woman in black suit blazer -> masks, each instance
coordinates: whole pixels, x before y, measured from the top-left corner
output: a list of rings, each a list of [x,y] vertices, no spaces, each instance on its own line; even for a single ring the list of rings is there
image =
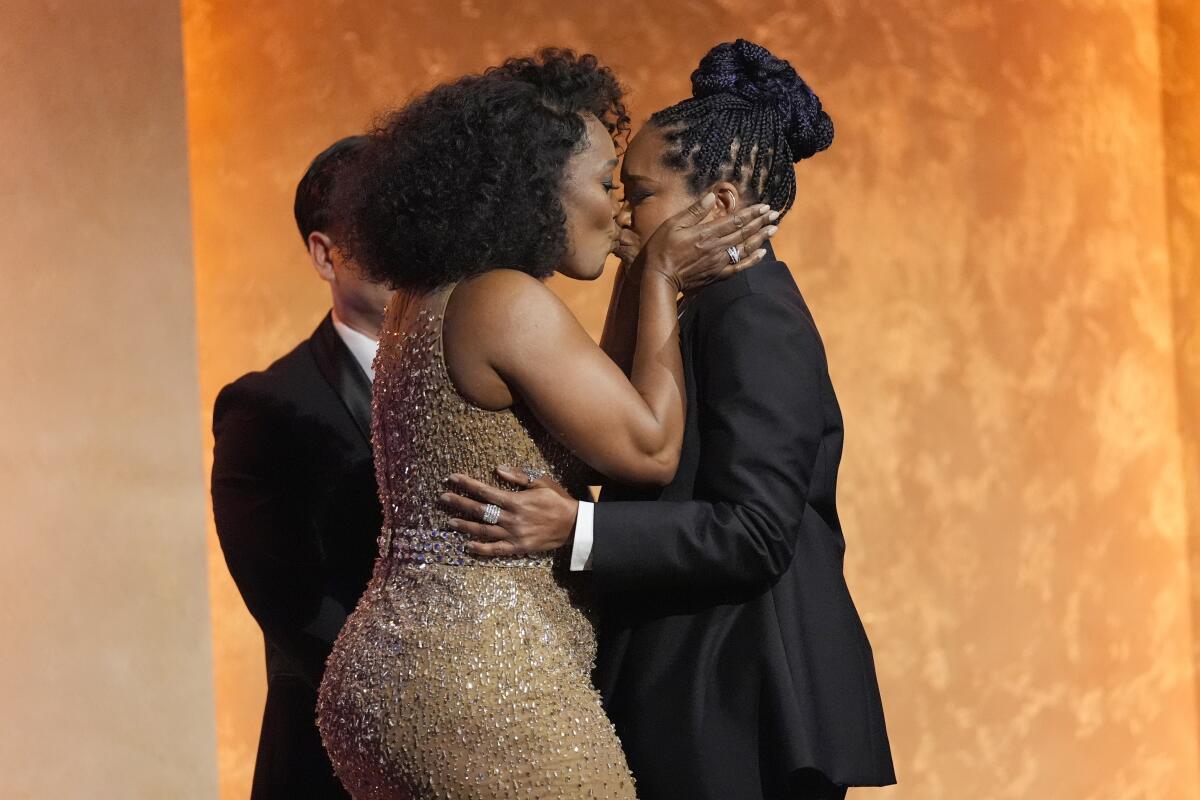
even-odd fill
[[[844,798],[847,786],[887,785],[895,779],[871,649],[843,577],[844,542],[836,508],[836,479],[843,441],[842,419],[816,324],[788,269],[770,249],[761,263],[723,282],[713,283],[684,298],[680,318],[688,404],[683,451],[674,481],[663,490],[607,485],[595,510],[560,497],[544,479],[506,502],[507,528],[460,522],[481,540],[475,551],[498,554],[572,544],[572,568],[588,569],[604,599],[596,682],[618,731],[642,800],[694,799]],[[694,97],[655,114],[630,145],[622,169],[629,241],[637,238],[705,191],[713,191],[724,214],[760,202],[786,213],[797,192],[794,163],[830,146],[834,128],[816,96],[788,64],[755,44],[741,40],[712,49],[692,76]],[[620,275],[605,331],[604,348],[626,367],[636,335],[637,260]],[[461,516],[478,520],[471,499],[451,498]],[[457,480],[463,495],[484,491],[473,480]]]

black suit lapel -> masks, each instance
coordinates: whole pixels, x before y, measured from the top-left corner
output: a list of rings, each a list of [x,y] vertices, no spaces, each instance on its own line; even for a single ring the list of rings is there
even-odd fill
[[[331,315],[327,314],[310,339],[313,355],[319,369],[340,398],[368,444],[371,436],[371,387],[369,379],[339,335],[333,324]]]

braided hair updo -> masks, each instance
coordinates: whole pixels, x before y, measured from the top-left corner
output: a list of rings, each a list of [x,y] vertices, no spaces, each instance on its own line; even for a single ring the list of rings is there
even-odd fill
[[[669,148],[664,162],[673,169],[688,172],[690,189],[696,194],[722,179],[745,188],[755,202],[765,203],[784,215],[796,197],[795,163],[831,146],[834,134],[833,122],[822,108],[820,100],[789,63],[753,42],[742,39],[712,47],[691,76],[693,96],[652,115],[649,121],[661,130]]]

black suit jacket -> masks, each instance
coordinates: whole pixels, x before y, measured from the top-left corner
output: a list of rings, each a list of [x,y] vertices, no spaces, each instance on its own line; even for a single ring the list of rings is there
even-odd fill
[[[212,495],[218,535],[228,568],[248,607],[264,632],[268,687],[252,793],[252,798],[346,798],[323,749],[315,723],[316,694],[332,644],[370,577],[381,521],[370,443],[370,383],[326,316],[312,336],[262,372],[249,373],[221,390],[214,408],[215,449],[212,478]]]
[[[840,785],[885,785],[895,780],[870,646],[843,577],[844,543],[834,500],[843,435],[841,414],[828,373],[824,348],[812,317],[786,266],[769,254],[764,262],[726,281],[708,286],[685,304],[680,324],[688,394],[687,424],[679,469],[673,483],[658,493],[606,486],[594,517],[593,580],[605,599],[596,680],[622,741],[643,800],[749,800],[809,796],[797,787],[829,779]]]

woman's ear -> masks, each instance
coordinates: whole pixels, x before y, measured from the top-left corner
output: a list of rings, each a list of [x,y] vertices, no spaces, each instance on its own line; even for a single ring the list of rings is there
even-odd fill
[[[311,262],[322,279],[331,283],[336,282],[336,271],[332,256],[333,244],[327,235],[318,231],[314,231],[309,234],[307,241]]]
[[[740,193],[736,185],[726,181],[722,181],[713,185],[709,190],[716,195],[717,202],[713,210],[713,216],[718,218],[734,213],[740,206]]]

